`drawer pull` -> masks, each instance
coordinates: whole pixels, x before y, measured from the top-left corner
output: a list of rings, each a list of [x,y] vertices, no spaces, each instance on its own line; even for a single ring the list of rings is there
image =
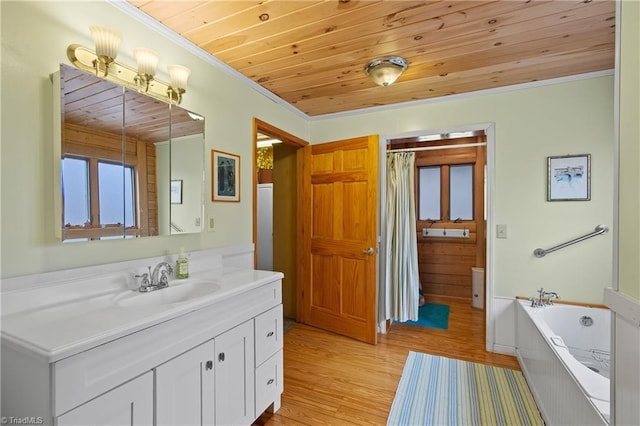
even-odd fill
[[[274,379],[269,379],[267,383],[267,385],[272,385],[270,384],[274,383]]]
[[[218,355],[218,361],[220,362],[224,362],[225,358],[225,356],[224,352],[223,352]]]
[[[206,362],[206,370],[212,370],[213,368],[213,361],[210,360]]]
[[[275,332],[271,331],[267,333],[266,337],[271,337],[275,334],[273,333]]]

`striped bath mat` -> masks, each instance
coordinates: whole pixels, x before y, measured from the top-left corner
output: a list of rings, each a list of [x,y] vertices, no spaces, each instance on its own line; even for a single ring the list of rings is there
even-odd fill
[[[414,352],[409,352],[387,421],[387,425],[544,425],[534,400],[522,374],[518,371]]]

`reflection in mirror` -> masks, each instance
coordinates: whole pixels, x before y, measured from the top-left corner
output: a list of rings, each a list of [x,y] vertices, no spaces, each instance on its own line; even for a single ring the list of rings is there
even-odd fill
[[[203,161],[204,137],[204,119],[196,114],[191,115],[182,108],[167,104],[138,92],[126,89],[66,65],[61,65],[60,78],[62,117],[61,157],[62,215],[62,238],[65,242],[163,235],[201,231],[204,185]],[[171,180],[183,179],[180,204],[171,204]]]
[[[204,185],[204,152],[203,148],[204,132],[204,117],[172,105],[171,110],[171,138],[170,149],[171,175],[170,180],[173,186],[169,192],[172,196],[170,203],[170,228],[171,234],[201,232],[203,224],[201,220],[203,213]]]

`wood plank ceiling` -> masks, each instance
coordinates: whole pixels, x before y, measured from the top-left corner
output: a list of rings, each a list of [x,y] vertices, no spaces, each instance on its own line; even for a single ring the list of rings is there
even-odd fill
[[[552,1],[518,0],[489,1],[331,0],[275,0],[243,1],[223,0],[201,1],[128,0],[142,11],[308,115],[313,116],[438,97],[586,73],[614,69],[615,2],[611,0],[560,0]],[[364,66],[373,58],[397,54],[409,60],[409,68],[394,85],[387,87],[376,86],[363,71]]]
[[[92,128],[118,135],[122,134],[124,122],[126,134],[149,143],[164,142],[184,136],[204,133],[204,123],[197,119],[198,115],[190,115],[186,109],[173,105],[170,109],[168,104],[146,95],[130,90],[124,88],[113,83],[64,64],[61,68],[61,95],[63,111],[62,117],[65,122],[88,128]]]

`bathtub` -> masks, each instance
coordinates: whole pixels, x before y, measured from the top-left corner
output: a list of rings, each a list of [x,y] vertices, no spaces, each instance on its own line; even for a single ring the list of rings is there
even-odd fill
[[[523,300],[516,300],[516,355],[542,415],[547,425],[608,425],[610,416],[609,404],[610,388],[610,313],[608,309],[585,307],[567,304],[559,304],[541,307],[531,307],[531,302]]]

